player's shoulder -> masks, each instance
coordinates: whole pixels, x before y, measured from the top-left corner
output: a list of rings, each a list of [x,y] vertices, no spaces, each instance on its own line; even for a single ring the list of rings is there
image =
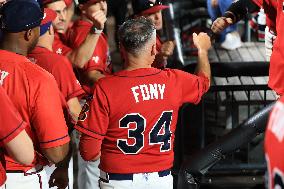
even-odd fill
[[[105,77],[101,78],[96,82],[95,86],[101,87],[102,86],[109,86],[112,82],[113,84],[115,79],[116,81],[117,77],[114,75],[105,75]]]
[[[35,83],[44,83],[53,82],[54,78],[49,72],[37,65],[31,62],[30,60],[26,59],[26,63],[25,61],[21,66],[23,70],[23,71],[30,82]]]
[[[66,64],[71,64],[68,59],[67,57],[61,55],[54,52],[51,52],[49,55],[50,59],[49,57],[50,63],[51,63],[55,65],[57,67],[59,67],[63,65],[66,66]]]
[[[193,75],[182,70],[176,69],[165,68],[164,70],[163,68],[163,73],[169,77],[178,77],[191,75]]]
[[[12,52],[1,50],[0,53],[0,60],[5,62],[6,65],[9,65],[9,67],[13,67],[14,70],[17,70],[17,72],[22,73],[20,72],[26,73],[27,76],[39,75],[40,78],[42,72],[47,72],[35,64],[33,63],[26,57]]]
[[[7,63],[12,63],[25,62],[27,60],[26,57],[12,52],[4,50],[0,50],[0,57],[1,61],[5,61]]]

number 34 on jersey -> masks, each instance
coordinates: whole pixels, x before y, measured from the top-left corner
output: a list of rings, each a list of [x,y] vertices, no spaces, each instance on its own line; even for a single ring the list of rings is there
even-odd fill
[[[171,129],[170,130],[171,124],[173,111],[171,110],[169,111],[164,111],[161,115],[157,122],[153,125],[147,125],[147,121],[142,115],[138,113],[134,113],[128,114],[121,118],[119,122],[119,128],[124,129],[128,129],[128,139],[117,139],[117,147],[125,154],[138,154],[144,147],[146,142],[150,145],[160,145],[160,152],[166,152],[171,150],[171,134],[172,136]],[[150,132],[146,133],[145,129],[150,126],[151,128]],[[131,123],[136,125],[136,128],[132,129],[130,127]],[[134,144],[130,144],[129,139],[134,139]],[[145,135],[148,135],[149,140],[147,141],[145,139]]]

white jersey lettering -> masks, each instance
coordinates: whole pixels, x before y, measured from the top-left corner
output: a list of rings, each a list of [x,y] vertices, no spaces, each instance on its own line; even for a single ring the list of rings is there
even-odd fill
[[[136,103],[139,103],[141,101],[146,101],[153,100],[164,99],[164,95],[165,89],[166,88],[165,84],[142,84],[144,85],[135,86],[131,88],[134,98]]]
[[[4,80],[9,74],[9,73],[5,71],[1,71],[0,69],[0,85],[3,85],[4,81]]]

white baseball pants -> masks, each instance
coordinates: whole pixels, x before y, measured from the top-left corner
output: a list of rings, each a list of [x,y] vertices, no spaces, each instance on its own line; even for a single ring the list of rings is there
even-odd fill
[[[8,189],[48,189],[48,182],[46,173],[44,169],[43,168],[39,169],[33,168],[31,169],[25,173],[7,173],[7,179],[5,184],[5,188]]]
[[[173,189],[173,178],[171,174],[170,174],[163,176],[158,173],[159,172],[147,173],[143,173],[133,174],[132,179],[133,180],[121,180],[124,178],[119,176],[118,178],[111,178],[113,174],[104,173],[106,172],[101,171],[100,174],[100,182],[99,180],[100,185],[100,189]],[[130,178],[125,178],[128,179]]]

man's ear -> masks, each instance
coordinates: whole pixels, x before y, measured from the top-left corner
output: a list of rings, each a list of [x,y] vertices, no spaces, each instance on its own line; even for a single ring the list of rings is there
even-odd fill
[[[48,30],[49,34],[50,35],[54,35],[54,29],[52,24],[51,24]]]
[[[123,58],[126,58],[126,51],[124,47],[121,43],[119,43],[119,47],[121,55]]]
[[[151,54],[152,56],[156,56],[157,52],[156,48],[156,44],[153,44],[151,48]]]
[[[33,34],[32,29],[28,29],[30,30],[25,31],[24,35],[24,39],[27,41],[30,41],[32,37]]]

